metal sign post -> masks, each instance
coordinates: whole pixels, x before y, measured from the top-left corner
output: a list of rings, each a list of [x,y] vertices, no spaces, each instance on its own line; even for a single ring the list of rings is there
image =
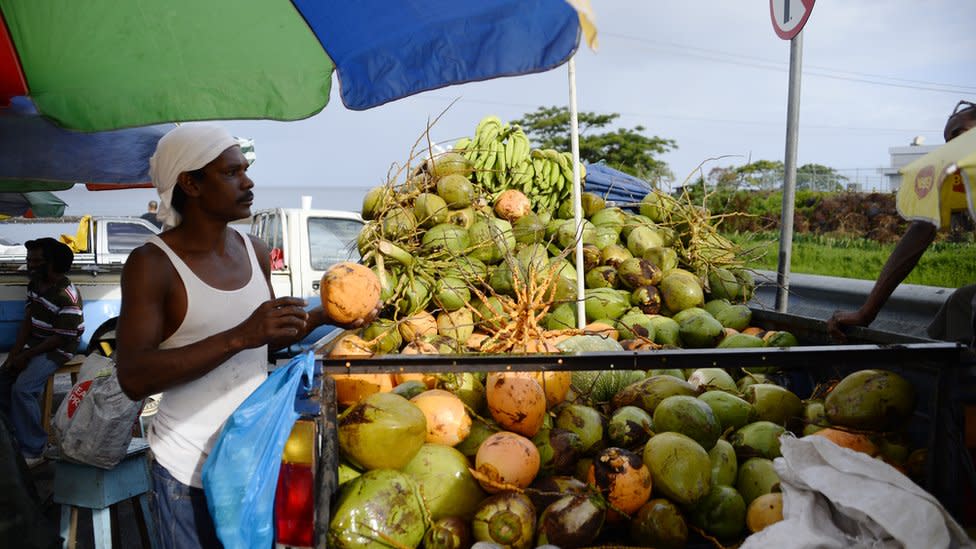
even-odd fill
[[[787,312],[795,203],[796,167],[800,94],[802,67],[802,32],[791,39],[789,84],[784,172],[780,240],[779,245],[777,279],[777,291],[774,308],[779,312]]]
[[[802,68],[802,30],[811,13],[815,0],[770,0],[770,15],[775,32],[780,38],[791,41],[786,140],[780,238],[779,247],[775,307],[778,312],[787,312],[788,306],[789,283],[795,204],[796,169],[799,109]]]

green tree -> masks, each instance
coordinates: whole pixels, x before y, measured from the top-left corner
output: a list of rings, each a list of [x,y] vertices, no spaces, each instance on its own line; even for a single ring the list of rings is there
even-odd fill
[[[834,192],[840,191],[845,189],[849,179],[845,176],[838,174],[835,169],[825,166],[817,164],[806,164],[797,168],[796,187],[799,190],[804,190]]]
[[[673,175],[665,162],[656,157],[678,147],[674,140],[644,135],[646,128],[639,125],[629,129],[623,128],[603,132],[621,116],[617,113],[603,114],[581,111],[578,115],[580,159],[589,163],[604,161],[607,165],[648,181],[658,187],[660,182],[673,180]],[[535,146],[565,151],[571,150],[570,114],[567,107],[539,107],[535,112],[526,113],[522,118],[511,122],[521,126]]]

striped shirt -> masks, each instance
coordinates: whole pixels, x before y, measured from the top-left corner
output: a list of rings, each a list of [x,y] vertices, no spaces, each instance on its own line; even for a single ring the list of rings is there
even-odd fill
[[[68,338],[66,343],[60,347],[49,352],[47,357],[61,364],[71,358],[78,347],[84,328],[81,296],[77,289],[67,277],[63,277],[43,292],[38,292],[36,283],[32,280],[28,286],[26,308],[26,314],[31,320],[31,329],[26,346],[31,347],[39,344],[52,335],[62,335]]]

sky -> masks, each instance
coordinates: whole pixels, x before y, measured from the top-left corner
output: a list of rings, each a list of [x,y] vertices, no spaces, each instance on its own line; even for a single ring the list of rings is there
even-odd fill
[[[579,111],[620,114],[618,128],[644,127],[645,134],[676,140],[678,149],[663,155],[678,183],[717,167],[737,166],[756,160],[785,160],[790,43],[775,36],[766,1],[592,0],[600,39],[597,52],[581,46],[575,58]],[[869,190],[883,186],[879,168],[889,165],[889,146],[906,146],[918,135],[928,144],[941,144],[944,122],[960,98],[976,101],[976,1],[859,0],[816,2],[803,33],[798,164],[816,163],[832,167]],[[296,122],[246,121],[224,122],[237,135],[255,139],[257,160],[251,171],[260,203],[262,188],[308,187],[320,194],[338,188],[354,193],[382,183],[405,162],[431,122],[430,139],[449,144],[459,137],[471,135],[480,118],[493,113],[508,122],[544,106],[568,106],[569,80],[566,64],[548,72],[460,85],[426,92],[366,111],[351,111],[344,108],[334,84],[330,104],[316,116]]]

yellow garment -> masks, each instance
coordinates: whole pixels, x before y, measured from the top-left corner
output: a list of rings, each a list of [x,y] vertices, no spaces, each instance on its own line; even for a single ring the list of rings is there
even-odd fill
[[[60,239],[61,242],[69,246],[74,253],[84,252],[88,251],[89,237],[90,215],[85,215],[80,219],[77,233],[74,235],[61,234]]]
[[[597,32],[595,22],[595,15],[591,5],[590,0],[567,0],[570,5],[578,12],[579,22],[585,39],[591,50],[595,51],[598,47],[597,38]]]
[[[970,130],[941,147],[904,167],[901,171],[903,177],[896,199],[897,210],[901,216],[910,221],[924,221],[934,224],[937,228],[949,226],[951,213],[968,210],[971,217],[976,221],[976,205],[973,184],[976,179],[976,130]]]

